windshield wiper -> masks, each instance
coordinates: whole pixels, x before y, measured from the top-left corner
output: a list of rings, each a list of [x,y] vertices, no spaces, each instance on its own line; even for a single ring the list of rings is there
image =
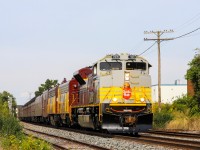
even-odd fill
[[[110,65],[110,70],[112,70],[112,66],[110,62],[108,62],[105,58],[105,62],[108,63],[109,67]]]

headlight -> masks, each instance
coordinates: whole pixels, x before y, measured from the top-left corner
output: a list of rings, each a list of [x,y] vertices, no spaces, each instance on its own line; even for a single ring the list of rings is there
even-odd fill
[[[113,101],[116,102],[117,100],[117,98],[113,98]]]
[[[130,77],[130,73],[125,73],[125,81],[129,81]]]
[[[140,101],[143,102],[146,100],[144,98],[140,98]]]

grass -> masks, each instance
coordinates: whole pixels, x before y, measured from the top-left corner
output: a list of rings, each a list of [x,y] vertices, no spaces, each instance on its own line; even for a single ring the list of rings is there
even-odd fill
[[[176,129],[181,130],[196,131],[200,131],[200,125],[199,127],[200,121],[200,116],[195,116],[189,117],[184,114],[179,113],[181,114],[177,117],[177,116],[171,121],[166,124],[165,129]]]
[[[160,113],[158,110],[158,105],[157,103],[153,104],[153,109],[154,117],[153,124],[154,129],[172,129],[187,130],[192,131],[190,130],[195,130],[200,131],[200,125],[199,127],[200,121],[200,110],[198,106],[197,100],[194,98],[184,96],[180,98],[179,98],[176,100],[171,104],[162,104],[162,108]]]

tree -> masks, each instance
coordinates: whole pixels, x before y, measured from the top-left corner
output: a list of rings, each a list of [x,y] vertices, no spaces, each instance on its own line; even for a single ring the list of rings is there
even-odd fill
[[[200,54],[196,54],[193,59],[189,64],[190,68],[187,71],[186,78],[187,80],[191,80],[192,83],[194,88],[195,96],[195,97],[199,98],[200,96]]]
[[[9,99],[13,100],[12,101],[12,114],[16,115],[16,112],[15,112],[17,105],[15,98],[13,95],[6,91],[2,91],[4,92],[0,93],[0,105],[4,105],[4,103],[8,103]]]
[[[53,87],[54,87],[58,84],[58,80],[53,80],[47,79],[43,85],[42,83],[38,89],[39,90],[35,92],[35,95],[36,97],[42,94],[45,90],[49,90]]]

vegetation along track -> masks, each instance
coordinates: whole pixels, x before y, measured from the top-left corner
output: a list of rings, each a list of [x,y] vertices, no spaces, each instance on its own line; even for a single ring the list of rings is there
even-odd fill
[[[90,143],[90,144],[79,141],[77,141],[70,139],[59,136],[53,135],[51,134],[38,131],[26,128],[24,128],[24,132],[27,134],[34,134],[37,138],[41,138],[42,136],[42,139],[46,140],[50,143],[57,149],[80,149],[95,150],[93,149],[98,150],[108,150],[108,149],[94,145]],[[51,142],[52,141],[54,142]]]
[[[162,146],[178,148],[185,149],[200,149],[200,137],[198,134],[180,133],[174,132],[154,131],[150,131],[152,132],[145,133],[141,133],[140,135],[136,137],[132,137],[129,135],[115,135],[115,137],[114,138],[130,140],[132,141],[132,140],[140,142],[144,142],[146,143],[162,145]]]

